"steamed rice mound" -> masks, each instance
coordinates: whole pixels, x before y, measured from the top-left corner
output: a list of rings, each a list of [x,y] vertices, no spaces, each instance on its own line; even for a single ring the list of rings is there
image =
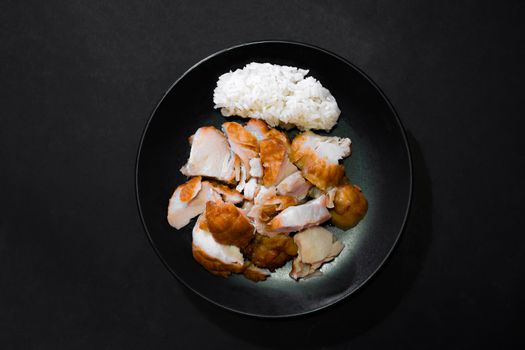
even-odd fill
[[[340,114],[340,110],[335,99],[327,89],[323,87],[319,81],[312,77],[305,77],[310,71],[294,67],[275,65],[268,63],[257,63],[253,62],[240,69],[226,73],[220,76],[214,91],[214,98],[215,108],[220,108],[223,116],[237,116],[264,120],[271,126],[281,126],[287,128],[296,126],[301,130],[316,129],[329,130],[335,125]]]

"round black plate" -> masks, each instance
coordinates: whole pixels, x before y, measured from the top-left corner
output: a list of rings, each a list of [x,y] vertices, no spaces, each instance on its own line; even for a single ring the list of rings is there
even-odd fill
[[[179,280],[196,293],[215,304],[236,312],[263,317],[282,317],[308,313],[328,306],[352,294],[379,269],[394,247],[403,229],[410,205],[412,186],[412,170],[409,149],[403,128],[392,106],[382,92],[363,72],[347,61],[322,49],[300,43],[267,41],[245,44],[224,50],[212,55],[195,65],[173,84],[154,111],[144,131],[137,158],[136,175],[136,189],[140,215],[152,245],[166,266]],[[218,77],[223,73],[240,68],[252,61],[294,66],[307,69],[334,95],[342,112],[337,126],[331,131],[331,135],[350,137],[353,143],[353,154],[343,162],[350,180],[361,187],[369,201],[369,213],[358,226],[346,232],[329,227],[346,246],[339,257],[322,268],[323,276],[296,282],[288,277],[290,264],[280,269],[265,282],[254,283],[238,275],[225,279],[211,275],[193,260],[191,249],[191,232],[194,221],[180,231],[171,228],[166,221],[167,203],[175,187],[186,180],[179,170],[185,163],[189,154],[188,138],[199,127],[206,125],[220,126],[226,119],[213,108],[213,92]]]

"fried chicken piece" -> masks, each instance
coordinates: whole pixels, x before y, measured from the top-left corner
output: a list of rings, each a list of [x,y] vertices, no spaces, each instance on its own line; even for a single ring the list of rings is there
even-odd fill
[[[339,164],[339,160],[350,155],[351,151],[350,146],[352,141],[347,138],[320,136],[310,131],[306,131],[295,137],[292,143],[290,158],[295,165],[301,170],[304,177],[318,188],[325,191],[332,187],[336,187],[342,181],[344,174],[344,167]]]
[[[204,210],[207,201],[213,201],[223,199],[224,201],[236,204],[242,202],[244,198],[239,192],[224,185],[218,183],[207,181],[201,181],[201,176],[191,178],[188,182],[177,187],[169,201],[167,218],[170,225],[175,228],[179,229],[187,225],[193,217],[201,214]]]
[[[278,184],[277,188],[277,192],[281,195],[286,195],[290,196],[295,197],[299,200],[303,200],[307,195],[312,185],[307,181],[304,178],[301,173],[302,172],[297,171],[288,176]]]
[[[224,134],[212,126],[200,127],[190,139],[191,145],[190,155],[187,163],[180,170],[185,176],[202,176],[214,178],[224,182],[233,184],[240,179],[240,158],[231,151],[229,144]]]
[[[293,262],[290,276],[297,280],[311,275],[325,263],[334,259],[342,250],[344,246],[331,232],[321,227],[311,227],[295,235],[293,239],[298,249],[298,254]]]
[[[355,226],[363,219],[367,212],[368,208],[368,204],[367,200],[359,187],[348,182],[336,188],[334,200],[334,208],[330,212],[332,219],[332,223],[338,227],[345,230]]]
[[[190,179],[188,182],[177,187],[169,201],[167,219],[169,224],[176,229],[180,229],[188,224],[192,218],[200,214],[204,211],[206,202],[209,200],[221,199],[220,194],[216,193],[207,181],[201,182],[201,176]]]
[[[250,119],[244,128],[255,136],[258,141],[261,141],[268,138],[275,138],[281,140],[285,145],[289,152],[291,145],[289,139],[285,133],[276,129],[270,127],[263,121],[259,119]]]
[[[258,157],[259,153],[259,147],[257,138],[252,133],[248,131],[240,124],[233,122],[227,122],[222,124],[222,128],[227,137],[231,149],[241,160],[248,178],[251,169],[250,160]]]
[[[270,271],[263,269],[259,268],[251,263],[247,263],[245,267],[243,274],[246,278],[252,281],[257,282],[264,281],[271,275]]]
[[[220,195],[223,200],[223,201],[231,203],[236,204],[243,202],[244,198],[244,197],[240,192],[225,185],[216,182],[210,181],[209,180],[209,184],[216,193],[220,194]],[[207,182],[205,181],[204,180],[203,184]]]
[[[260,158],[253,158],[249,160],[250,167],[250,171],[249,173],[251,177],[255,177],[260,178],[263,176],[263,170]]]
[[[244,198],[248,200],[249,201],[253,201],[259,192],[260,186],[255,178],[251,178],[246,184],[243,190]]]
[[[270,138],[260,141],[260,154],[263,171],[263,178],[262,178],[264,186],[268,186],[277,185],[285,178],[298,170],[290,161],[288,157],[288,152],[285,144],[280,140],[276,138]]]
[[[259,191],[259,192],[254,201],[254,203],[247,215],[252,219],[257,231],[262,234],[271,236],[276,234],[271,232],[268,232],[267,227],[268,222],[275,217],[278,213],[291,206],[295,205],[299,202],[295,197],[278,195],[275,187],[265,188],[267,187],[262,186]]]
[[[334,207],[334,202],[335,196],[337,189],[336,187],[333,187],[327,190],[328,191],[323,191],[316,187],[311,187],[309,191],[308,192],[308,196],[312,197],[313,198],[318,198],[323,195],[327,195],[328,201],[327,208],[330,208],[329,209]]]
[[[230,245],[234,245],[243,248],[253,239],[255,230],[244,212],[231,203],[227,203],[220,201],[208,201],[206,205],[205,217],[209,231],[212,233],[213,237],[219,244]]]
[[[296,206],[291,206],[287,208],[280,213],[268,223],[267,228],[268,231],[273,233],[280,232],[296,232],[309,227],[316,226],[330,219],[330,214],[326,207],[328,203],[328,199],[326,195],[322,195],[321,197]]]
[[[237,246],[229,245],[224,245],[216,242],[208,227],[204,213],[198,219],[194,227],[192,237],[192,252],[195,260],[201,264],[206,269],[213,274],[224,277],[228,277],[232,273],[241,273],[244,269],[244,259],[240,250]]]
[[[262,268],[266,268],[273,272],[277,268],[283,266],[288,261],[297,255],[297,247],[292,238],[283,234],[279,234],[273,237],[268,237],[260,234],[256,234],[254,239],[243,251],[245,257],[251,261],[256,266]]]

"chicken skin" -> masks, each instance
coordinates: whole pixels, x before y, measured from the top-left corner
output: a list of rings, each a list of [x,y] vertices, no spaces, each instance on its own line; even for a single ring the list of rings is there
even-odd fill
[[[192,252],[195,260],[201,264],[206,269],[210,272],[218,276],[227,277],[232,273],[239,273],[243,271],[244,267],[244,259],[240,250],[237,246],[221,244],[215,241],[211,232],[210,232],[204,215],[200,215],[194,227],[192,237]]]
[[[206,202],[209,200],[213,200],[220,199],[220,195],[214,191],[209,184],[205,184],[204,187],[200,176],[190,179],[188,182],[177,187],[169,201],[167,218],[170,225],[176,229],[180,229],[188,224],[192,218],[200,214],[204,211]]]
[[[324,191],[332,187],[336,187],[340,183],[344,176],[345,171],[343,166],[339,164],[339,160],[344,158],[350,155],[351,151],[350,147],[351,143],[350,139],[346,138],[320,136],[312,132],[308,131],[299,135],[293,140],[290,158],[295,165],[300,168],[304,177],[314,185]]]
[[[281,140],[289,152],[291,144],[289,139],[284,132],[278,130],[270,127],[263,121],[259,119],[250,119],[244,128],[255,136],[258,141],[261,141],[268,138],[273,138]]]
[[[289,160],[288,153],[286,146],[281,139],[273,138],[269,138],[260,141],[260,153],[263,170],[263,182],[264,186],[278,185],[285,178],[298,170]]]
[[[332,220],[333,224],[342,229],[346,230],[355,226],[364,218],[368,209],[368,202],[359,187],[347,182],[336,189],[334,200],[334,208],[330,212],[332,216]]]
[[[199,176],[191,179],[186,183],[179,186],[175,191],[169,201],[167,218],[170,225],[176,229],[180,229],[188,224],[193,217],[199,215],[203,212],[208,201],[223,200],[235,204],[242,202],[244,198],[239,192],[224,185],[208,181],[201,181],[201,177]]]
[[[231,203],[227,203],[220,201],[208,201],[206,204],[206,208],[205,215],[208,228],[216,242],[227,245],[234,245],[243,248],[253,239],[255,230],[244,212]]]
[[[250,260],[255,266],[262,268],[266,268],[273,272],[275,269],[280,267],[297,255],[297,247],[292,238],[283,234],[279,234],[273,237],[268,237],[257,233],[254,239],[243,251],[244,256]]]

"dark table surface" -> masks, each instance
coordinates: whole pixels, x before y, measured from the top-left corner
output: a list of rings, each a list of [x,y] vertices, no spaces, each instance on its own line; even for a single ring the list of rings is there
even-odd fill
[[[484,345],[523,347],[525,262],[524,202],[523,67],[524,6],[518,1],[487,2],[351,1],[238,1],[169,1],[2,1],[0,8],[1,81],[0,146],[0,344],[2,349],[195,348],[292,348],[296,346],[332,348],[472,348]],[[364,70],[381,87],[396,108],[408,132],[414,160],[415,182],[413,209],[402,240],[384,268],[366,287],[344,302],[308,317],[273,321],[249,318],[226,312],[190,293],[168,273],[150,246],[139,220],[134,191],[135,157],[141,133],[153,107],[173,81],[191,65],[213,52],[238,43],[263,39],[284,39],[308,42],[338,53]]]

